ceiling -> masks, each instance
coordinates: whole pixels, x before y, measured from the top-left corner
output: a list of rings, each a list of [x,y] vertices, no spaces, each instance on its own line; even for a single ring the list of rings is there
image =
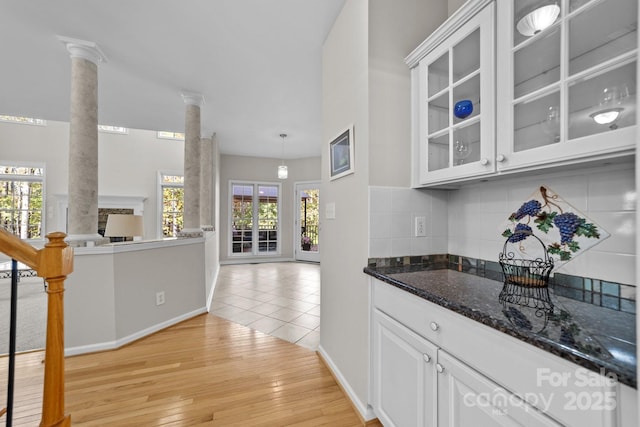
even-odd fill
[[[2,41],[2,65],[0,69],[0,114],[22,116],[68,122],[70,109],[70,57],[58,35],[96,43],[108,59],[99,65],[99,124],[141,129],[184,132],[185,106],[181,94],[185,92],[203,94],[205,102],[201,110],[202,137],[215,133],[222,153],[281,158],[283,149],[282,132],[287,134],[284,158],[320,156],[322,143],[322,104],[321,65],[322,45],[345,0],[141,0],[123,1],[87,0],[0,0],[0,37]]]

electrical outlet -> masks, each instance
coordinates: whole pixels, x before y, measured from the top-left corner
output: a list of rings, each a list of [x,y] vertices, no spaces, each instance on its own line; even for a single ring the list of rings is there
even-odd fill
[[[165,303],[165,295],[164,291],[161,291],[156,293],[156,304],[157,306],[161,305]]]
[[[423,216],[417,216],[419,217],[415,217],[415,237],[425,237],[426,235],[426,218]]]

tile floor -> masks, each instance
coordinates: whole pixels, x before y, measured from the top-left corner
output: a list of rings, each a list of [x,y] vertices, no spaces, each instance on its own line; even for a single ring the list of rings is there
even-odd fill
[[[244,264],[221,265],[210,313],[212,314],[313,350],[317,349],[320,338],[320,264],[296,262]]]

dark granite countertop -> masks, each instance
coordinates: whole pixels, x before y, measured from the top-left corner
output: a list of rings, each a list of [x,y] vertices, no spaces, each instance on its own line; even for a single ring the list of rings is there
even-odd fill
[[[531,308],[509,303],[500,303],[499,296],[504,283],[474,275],[447,269],[425,270],[417,266],[395,267],[365,267],[364,272],[378,279],[493,328],[596,372],[614,373],[621,383],[637,388],[636,327],[635,315],[604,308],[555,295],[549,290],[553,309],[542,313]]]

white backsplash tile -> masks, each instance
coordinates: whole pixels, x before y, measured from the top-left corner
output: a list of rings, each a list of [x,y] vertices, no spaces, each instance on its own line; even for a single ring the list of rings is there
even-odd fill
[[[391,238],[408,238],[412,237],[413,233],[412,214],[409,212],[395,212],[391,214]]]
[[[594,250],[607,252],[634,255],[636,252],[636,217],[635,212],[630,211],[614,212],[596,211],[589,213],[589,217],[610,233],[611,237],[602,241]]]
[[[541,185],[547,185],[563,197],[566,201],[592,218],[612,235],[608,239],[563,266],[558,272],[580,276],[597,278],[628,284],[635,284],[636,257],[635,250],[636,223],[635,177],[633,164],[628,164],[522,177],[506,178],[501,180],[470,184],[458,190],[420,190],[390,187],[370,187],[370,204],[372,212],[409,213],[409,216],[371,216],[370,224],[382,230],[370,230],[370,235],[380,237],[370,239],[370,257],[382,257],[447,253],[496,261],[505,241],[498,230],[501,222],[520,206],[523,200]],[[427,224],[427,238],[413,237],[414,216],[426,216]],[[388,228],[383,224],[389,220]]]
[[[370,195],[369,199],[370,213],[391,213],[391,193],[392,189],[388,187],[370,187]]]
[[[387,238],[387,239],[392,237],[391,231],[392,219],[392,213],[372,212],[371,211],[369,224],[370,228],[369,233],[370,238],[374,239]]]
[[[387,258],[393,256],[391,246],[391,238],[369,238],[369,258]]]
[[[411,238],[391,238],[391,252],[392,252],[391,256],[402,256],[411,255]]]
[[[394,189],[391,193],[391,212],[396,213],[401,212],[406,213],[411,212],[413,192],[409,189]]]
[[[634,182],[634,169],[625,169],[611,170],[607,172],[596,173],[588,176],[588,190],[589,204],[588,209],[590,212],[603,211],[635,211],[636,194]]]

